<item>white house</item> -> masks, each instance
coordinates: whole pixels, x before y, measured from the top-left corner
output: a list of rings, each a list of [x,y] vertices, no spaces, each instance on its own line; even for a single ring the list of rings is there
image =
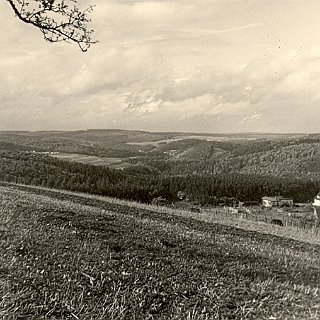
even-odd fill
[[[289,198],[287,198],[280,196],[274,196],[272,197],[263,197],[262,200],[262,206],[267,207],[265,208],[278,207],[282,207],[287,206],[292,207],[293,205],[293,200]],[[320,197],[319,200],[320,202]]]

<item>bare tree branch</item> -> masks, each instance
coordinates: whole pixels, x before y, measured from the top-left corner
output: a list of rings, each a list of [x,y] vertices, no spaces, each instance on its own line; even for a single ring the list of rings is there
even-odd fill
[[[88,25],[91,21],[88,16],[93,10],[93,5],[82,11],[77,6],[77,0],[7,0],[16,15],[20,20],[37,28],[41,31],[46,41],[53,42],[58,42],[62,41],[69,42],[75,42],[82,51],[87,51],[91,44],[97,43],[92,38],[93,30],[88,29]]]

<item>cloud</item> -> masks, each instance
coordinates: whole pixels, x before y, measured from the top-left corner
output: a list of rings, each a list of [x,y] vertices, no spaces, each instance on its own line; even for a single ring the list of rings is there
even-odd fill
[[[128,96],[127,102],[127,110],[137,114],[144,114],[150,117],[162,113],[169,117],[170,114],[177,114],[188,123],[197,118],[200,124],[207,122],[215,123],[219,118],[219,128],[228,127],[239,130],[267,131],[271,130],[279,132],[292,131],[311,131],[316,129],[320,113],[318,106],[320,98],[318,90],[320,83],[320,56],[309,51],[309,54],[297,55],[293,61],[291,52],[281,56],[254,60],[244,68],[221,74],[217,73],[210,69],[199,72],[190,77],[171,81],[169,85],[163,82],[162,87],[155,87],[147,91]],[[306,108],[313,113],[306,113]],[[204,128],[209,130],[209,125]],[[304,123],[300,121],[304,118]]]
[[[318,46],[312,47],[315,42],[314,32],[320,24],[317,14],[318,2],[311,0],[307,7],[300,1],[273,1],[177,0],[167,1],[127,0],[96,1],[97,6],[92,16],[92,25],[99,43],[84,55],[76,47],[61,43],[52,45],[44,42],[39,31],[18,21],[3,1],[0,6],[3,17],[0,22],[0,35],[2,43],[0,50],[0,100],[1,129],[19,128],[46,129],[100,127],[118,127],[156,130],[233,131],[271,131],[311,131],[317,129],[320,116],[319,106],[320,51]],[[85,0],[81,4],[86,7],[91,1]]]
[[[254,28],[264,26],[264,24],[262,23],[250,23],[250,24],[239,26],[237,26],[225,29],[209,30],[211,29],[200,29],[184,30],[182,31],[187,32],[201,34],[208,34],[206,35],[215,34],[220,34],[234,32],[246,30],[252,28]]]
[[[133,83],[142,85],[148,83],[152,77],[154,80],[154,72],[158,72],[156,78],[161,79],[165,74],[168,68],[163,64],[162,57],[154,49],[142,47],[133,49],[117,47],[103,51],[97,56],[79,63],[78,68],[68,75],[67,86],[64,81],[56,87],[57,91],[62,95],[84,95],[117,90],[123,88],[129,88]]]

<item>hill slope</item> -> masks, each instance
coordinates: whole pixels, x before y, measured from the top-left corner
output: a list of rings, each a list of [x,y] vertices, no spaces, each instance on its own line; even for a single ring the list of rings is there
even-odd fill
[[[84,131],[38,132],[0,132],[0,150],[7,150],[45,152],[55,152],[53,156],[72,161],[100,164],[115,168],[142,167],[146,170],[155,171],[160,174],[183,175],[191,173],[204,174],[213,174],[231,172],[254,174],[306,179],[320,180],[320,142],[319,135],[294,134],[288,135],[246,134],[201,134],[191,133],[128,131],[123,130],[82,130]]]
[[[219,152],[215,152],[211,154],[203,155],[201,161],[194,161],[191,159],[185,163],[181,163],[172,169],[172,173],[177,174],[185,173],[210,174],[215,174],[223,172],[231,172],[255,174],[294,178],[311,179],[320,180],[320,143],[317,141],[306,142],[300,141],[284,141],[271,144],[263,142],[257,142],[239,146],[235,146],[223,149]]]
[[[5,319],[217,319],[316,319],[320,309],[320,299],[318,291],[320,276],[320,246],[305,243],[169,214],[161,213],[114,202],[50,191],[41,191],[26,187],[3,185],[0,189],[1,214],[0,219],[0,274],[1,288],[0,317]]]

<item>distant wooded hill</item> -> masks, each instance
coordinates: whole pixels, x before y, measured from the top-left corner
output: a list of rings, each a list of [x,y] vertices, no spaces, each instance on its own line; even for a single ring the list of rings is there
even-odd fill
[[[192,201],[211,204],[234,198],[241,200],[258,200],[265,195],[280,194],[291,197],[297,201],[308,201],[319,191],[320,171],[320,135],[284,135],[250,134],[231,135],[182,133],[154,133],[139,131],[113,130],[88,130],[86,131],[64,132],[0,132],[0,178],[3,180],[90,192],[147,202],[159,196],[172,200],[176,200],[176,194],[180,191],[186,192]],[[105,166],[75,163],[80,157],[70,157],[70,162],[52,158],[49,152],[57,152],[61,155],[68,153],[108,158],[118,158],[126,164],[123,170],[112,170],[113,161],[96,161],[97,165],[105,162]]]
[[[320,179],[320,141],[316,140],[308,141],[299,140],[297,141],[283,141],[274,143],[258,142],[237,146],[233,148],[221,146],[220,148],[211,147],[207,150],[206,154],[202,154],[202,158],[198,162],[194,159],[178,164],[171,169],[172,174],[185,174],[189,173],[202,174],[212,174],[233,172],[275,176],[279,177],[304,178],[316,180]]]

